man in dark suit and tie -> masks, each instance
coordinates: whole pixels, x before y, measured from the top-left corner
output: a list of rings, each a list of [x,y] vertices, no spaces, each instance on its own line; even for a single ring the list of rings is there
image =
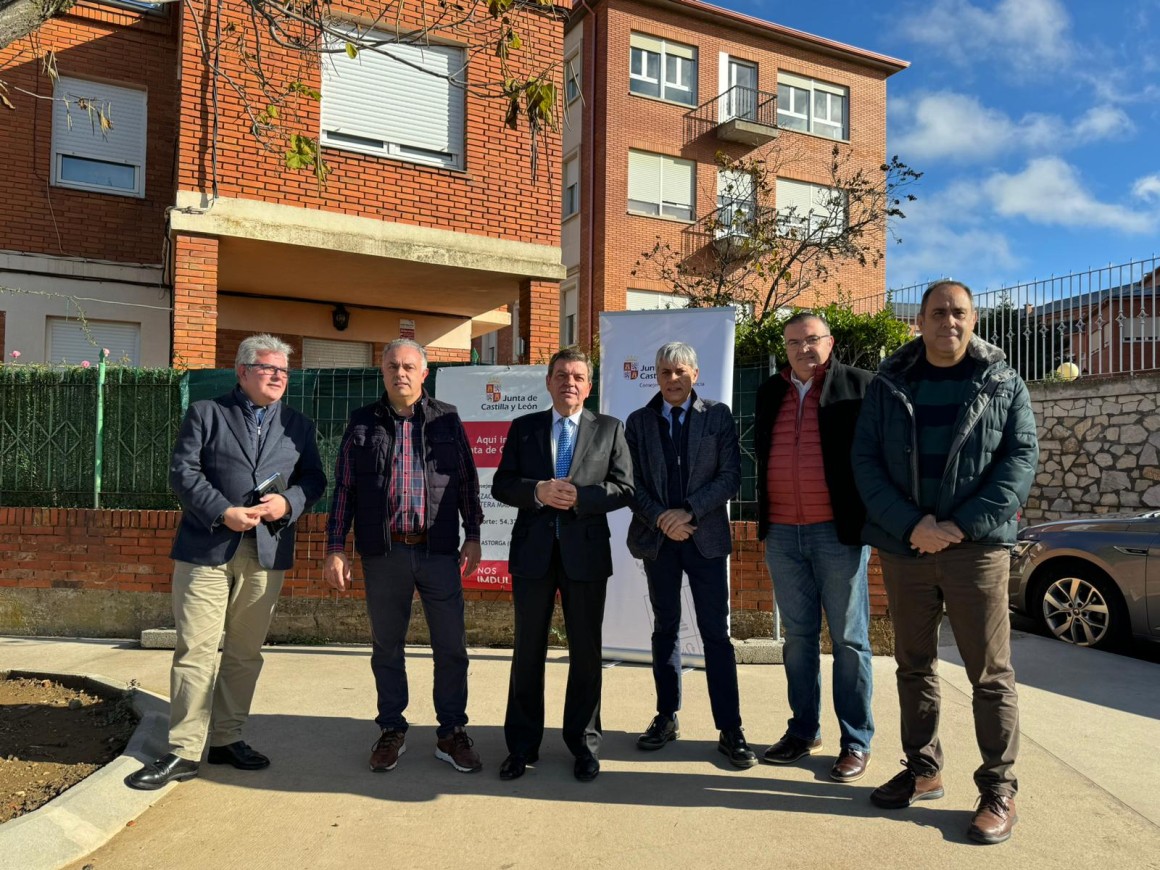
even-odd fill
[[[732,546],[727,504],[740,486],[740,450],[735,426],[728,405],[700,398],[693,389],[700,373],[695,348],[681,342],[669,342],[658,349],[656,356],[658,395],[627,418],[626,434],[634,469],[633,517],[626,542],[632,555],[643,560],[654,619],[652,650],[657,714],[636,743],[641,750],[658,750],[679,737],[677,713],[681,705],[681,652],[679,639],[682,578],[687,575],[703,646],[710,704],[719,736],[718,750],[737,768],[751,768],[758,763],[743,734],[735,656],[729,632],[729,585],[727,561]]]
[[[192,403],[181,426],[171,460],[170,483],[184,510],[170,556],[175,560],[172,599],[177,639],[172,665],[169,752],[125,779],[128,786],[148,791],[196,776],[208,741],[208,762],[252,771],[269,766],[269,759],[240,740],[262,664],[261,651],[286,570],[293,565],[296,522],[323,493],[327,483],[317,449],[315,423],[280,401],[287,387],[289,344],[264,333],[243,340],[236,355],[237,387],[225,396]],[[219,640],[222,646],[221,663],[217,662]]]
[[[574,757],[574,776],[583,783],[594,780],[599,772],[602,631],[606,586],[613,569],[607,513],[628,505],[633,495],[632,468],[621,422],[583,409],[583,403],[591,391],[592,367],[587,355],[575,348],[565,348],[551,358],[546,382],[554,405],[550,410],[522,416],[513,421],[493,483],[493,496],[501,502],[520,508],[511,538],[509,565],[512,574],[515,630],[513,658],[504,730],[509,755],[500,767],[500,779],[511,780],[523,775],[527,765],[537,762],[544,726],[544,675],[548,636],[556,593],[560,592],[570,656],[563,722],[563,740]]]

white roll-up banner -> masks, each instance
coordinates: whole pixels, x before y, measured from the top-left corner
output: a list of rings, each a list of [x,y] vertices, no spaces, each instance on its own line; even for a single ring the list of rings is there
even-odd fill
[[[511,421],[521,415],[551,408],[551,399],[546,386],[547,367],[541,366],[467,366],[440,369],[436,383],[437,398],[455,405],[463,422],[479,475],[484,520],[481,529],[481,562],[475,575],[462,583],[465,589],[511,590],[512,586],[508,563],[511,534],[518,510],[492,498],[492,482],[501,457]]]
[[[735,310],[730,308],[614,312],[600,314],[600,411],[624,420],[656,395],[655,352],[664,344],[675,340],[694,346],[699,360],[699,377],[695,389],[700,397],[732,404]],[[622,509],[610,515],[614,573],[609,585],[603,629],[604,658],[651,662],[652,613],[642,561],[632,558],[625,541],[632,513]],[[703,665],[703,649],[696,623],[692,598],[686,577],[682,589],[682,614],[680,641],[683,662],[697,666]]]

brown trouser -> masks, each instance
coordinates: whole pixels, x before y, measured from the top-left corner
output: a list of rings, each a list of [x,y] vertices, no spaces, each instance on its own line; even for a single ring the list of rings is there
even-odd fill
[[[1018,712],[1015,678],[1010,655],[1010,628],[1008,604],[1009,551],[1001,546],[966,543],[914,558],[879,552],[894,630],[903,749],[912,768],[942,770],[943,755],[938,733],[940,691],[937,670],[938,635],[944,607],[973,690],[973,708],[976,737],[983,761],[973,777],[979,790],[1013,796],[1019,786],[1012,770],[1018,749]]]

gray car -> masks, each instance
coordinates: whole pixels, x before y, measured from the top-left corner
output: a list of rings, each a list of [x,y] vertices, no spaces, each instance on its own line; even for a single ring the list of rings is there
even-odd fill
[[[1120,648],[1133,639],[1160,641],[1160,510],[1136,516],[1087,518],[1044,523],[1023,529],[1013,550],[1009,590],[1011,607],[1034,618],[1055,637],[1068,643],[1102,649]]]

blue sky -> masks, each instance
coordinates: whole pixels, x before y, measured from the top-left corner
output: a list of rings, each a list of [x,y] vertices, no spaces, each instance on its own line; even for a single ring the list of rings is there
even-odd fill
[[[898,0],[889,3],[854,0],[788,4],[762,0],[714,0],[719,5],[805,31],[910,61],[911,66],[888,82],[888,149],[925,174],[898,232],[903,241],[888,251],[888,285],[893,288],[952,275],[979,290],[1160,255],[1160,0]]]

